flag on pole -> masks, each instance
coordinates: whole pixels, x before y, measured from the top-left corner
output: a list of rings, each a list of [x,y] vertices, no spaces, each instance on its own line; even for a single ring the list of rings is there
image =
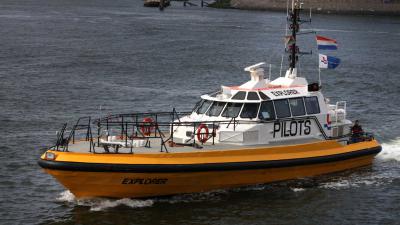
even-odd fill
[[[337,44],[336,40],[321,36],[316,35],[316,38],[319,51],[320,50],[337,50]]]
[[[325,55],[321,54],[319,54],[319,68],[330,69],[335,69],[340,63],[340,59],[335,57]]]
[[[290,45],[295,44],[296,41],[295,41],[294,37],[290,35],[291,36],[286,36],[284,37],[284,41],[285,45]]]

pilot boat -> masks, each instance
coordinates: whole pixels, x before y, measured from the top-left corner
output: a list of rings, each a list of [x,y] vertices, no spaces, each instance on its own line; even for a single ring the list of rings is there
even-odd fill
[[[381,151],[381,147],[371,134],[364,133],[356,138],[352,137],[351,130],[352,122],[347,118],[346,101],[341,101],[331,105],[324,97],[319,83],[308,83],[304,77],[300,77],[296,68],[298,48],[294,41],[289,48],[290,64],[284,76],[271,80],[264,78],[264,63],[259,63],[244,69],[250,73],[250,81],[238,86],[222,86],[219,91],[203,95],[191,112],[179,112],[174,109],[170,112],[132,113],[112,115],[95,119],[88,117],[81,118],[69,129],[66,123],[58,133],[56,145],[45,151],[37,163],[78,198],[94,197],[131,198],[172,195],[246,186],[327,174],[369,165],[373,162],[374,156]],[[293,4],[289,19],[291,23],[292,39],[296,40],[300,19],[300,5],[297,1]]]
[[[144,6],[147,7],[158,7],[163,8],[169,6],[170,6],[170,0],[144,0]]]

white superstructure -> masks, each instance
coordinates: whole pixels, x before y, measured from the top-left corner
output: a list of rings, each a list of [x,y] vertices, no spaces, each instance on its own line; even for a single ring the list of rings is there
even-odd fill
[[[213,134],[213,142],[227,143],[243,145],[271,144],[275,143],[299,141],[315,141],[315,139],[324,139],[335,138],[349,134],[351,122],[346,119],[346,102],[339,102],[331,106],[320,91],[318,84],[309,84],[305,78],[297,76],[297,68],[289,69],[284,76],[271,81],[264,78],[264,71],[262,67],[266,63],[259,63],[244,69],[250,73],[250,80],[239,86],[221,86],[221,90],[215,93],[202,95],[201,100],[190,115],[179,119],[183,122],[194,122],[215,121],[212,126],[208,123],[207,128],[201,127],[194,131],[192,126],[179,126],[175,128],[174,137],[175,141],[181,143],[187,143],[194,140],[201,142],[203,136],[203,141],[210,141]],[[219,125],[218,121],[225,121],[224,125]],[[226,126],[226,121],[232,122]],[[195,136],[201,132],[202,136]]]

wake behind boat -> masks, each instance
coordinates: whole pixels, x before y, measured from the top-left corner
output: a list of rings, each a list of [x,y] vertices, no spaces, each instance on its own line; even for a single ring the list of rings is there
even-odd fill
[[[299,76],[296,66],[300,52],[296,42],[296,34],[300,29],[300,5],[297,0],[293,5],[288,19],[291,23],[289,27],[292,32],[287,38],[290,65],[284,76],[273,80],[264,79],[264,62],[245,68],[250,74],[250,80],[239,86],[222,86],[219,91],[203,95],[191,112],[178,112],[174,109],[170,112],[119,114],[93,120],[89,117],[80,118],[69,132],[65,123],[58,135],[56,145],[42,154],[39,164],[77,197],[144,197],[208,191],[216,189],[237,187],[326,174],[369,165],[381,150],[381,146],[371,135],[362,131],[361,127],[352,126],[352,122],[347,119],[346,102],[340,101],[331,105],[323,96],[319,83],[308,83],[305,78]],[[335,68],[339,62],[336,58],[320,54],[320,64],[329,68]],[[335,42],[330,39],[318,37],[320,47],[336,48]]]

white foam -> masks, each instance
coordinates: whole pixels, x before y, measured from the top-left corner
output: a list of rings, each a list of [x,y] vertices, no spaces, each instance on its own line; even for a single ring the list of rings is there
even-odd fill
[[[379,170],[377,171],[372,171],[368,173],[355,173],[350,176],[347,176],[334,181],[322,183],[318,186],[321,188],[330,189],[345,189],[356,188],[364,186],[378,186],[385,185],[389,184],[393,182],[393,180],[398,179],[399,173],[391,170]]]
[[[398,138],[394,140],[387,143],[383,143],[382,146],[382,152],[376,157],[379,159],[387,161],[389,160],[393,160],[400,161],[400,138]]]
[[[259,185],[254,185],[243,187],[237,188],[232,190],[236,191],[234,190],[239,191],[260,191],[265,189],[266,187],[266,185],[264,184],[257,184]]]
[[[305,188],[292,188],[290,189],[294,192],[302,192],[306,190]]]
[[[90,207],[90,211],[101,211],[123,205],[133,208],[137,208],[148,207],[152,206],[156,202],[164,202],[172,204],[178,203],[182,203],[199,202],[220,200],[222,196],[229,192],[226,190],[221,189],[207,192],[195,193],[183,194],[162,198],[156,198],[144,200],[124,198],[122,199],[93,198],[76,199],[74,195],[69,191],[62,191],[56,199],[57,201],[75,205],[82,206]]]
[[[171,204],[180,203],[200,202],[220,200],[223,195],[228,193],[228,190],[219,189],[217,190],[210,191],[208,192],[192,193],[176,195],[169,197],[165,198],[161,198],[156,201],[160,202],[166,202]]]
[[[385,181],[374,176],[370,176],[372,177],[361,178],[357,180],[358,179],[349,178],[351,179],[345,179],[337,181],[332,182],[322,183],[319,187],[327,189],[334,189],[338,190],[345,189],[355,188],[363,186],[379,186],[385,183],[390,183],[391,181],[392,180],[387,180]]]
[[[379,186],[389,184],[399,177],[399,172],[392,167],[388,168],[382,163],[375,163],[376,168],[368,173],[356,173],[344,178],[340,178],[337,180],[320,184],[319,187],[323,188],[332,189],[346,189],[359,187],[364,186]],[[378,154],[376,158],[381,161],[400,161],[400,137],[394,140],[386,143],[382,143],[382,152]]]
[[[358,187],[358,185],[354,183],[354,184],[352,183],[348,180],[342,180],[338,181],[325,183],[323,183],[319,186],[322,188],[329,189],[347,189],[351,187]]]
[[[139,208],[152,206],[154,202],[153,200],[140,200],[125,198],[116,200],[104,199],[92,199],[88,201],[88,200],[83,201],[83,205],[88,206],[90,206],[90,210],[93,211],[101,211],[105,210],[109,208],[118,207],[116,206],[124,205],[133,208]]]
[[[59,195],[56,199],[57,201],[62,202],[68,202],[70,203],[75,201],[75,196],[69,191],[67,190],[63,192],[59,194]]]
[[[139,208],[152,206],[154,204],[154,200],[144,200],[132,199],[126,198],[113,200],[113,199],[100,198],[80,199],[76,199],[74,195],[69,191],[65,191],[61,193],[60,193],[56,200],[60,202],[64,202],[71,203],[81,206],[85,206],[90,207],[91,212],[92,211],[101,211],[118,206],[123,205],[133,208]]]

